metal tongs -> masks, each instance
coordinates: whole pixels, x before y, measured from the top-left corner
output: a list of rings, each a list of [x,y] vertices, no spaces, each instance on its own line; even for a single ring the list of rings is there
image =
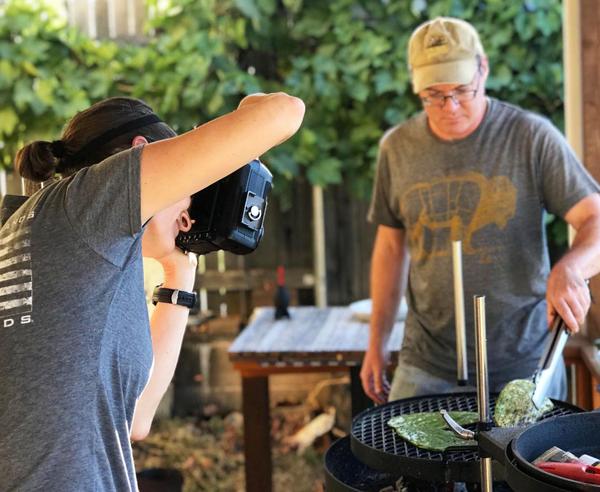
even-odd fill
[[[545,401],[555,371],[558,364],[561,359],[563,351],[570,334],[563,319],[557,315],[553,321],[551,334],[542,356],[539,362],[538,367],[532,377],[535,387],[532,400],[536,408],[540,409]]]

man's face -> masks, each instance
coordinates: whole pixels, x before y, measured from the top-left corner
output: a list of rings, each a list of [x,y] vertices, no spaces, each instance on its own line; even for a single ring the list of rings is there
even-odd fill
[[[465,85],[451,84],[440,84],[429,87],[419,93],[431,129],[435,135],[444,140],[455,140],[464,138],[473,132],[480,125],[486,110],[486,101],[484,87],[487,76],[487,65],[482,64],[471,82]]]

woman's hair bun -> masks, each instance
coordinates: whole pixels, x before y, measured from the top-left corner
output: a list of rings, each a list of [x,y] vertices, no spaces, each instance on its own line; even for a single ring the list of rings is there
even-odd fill
[[[61,159],[65,154],[66,150],[64,142],[61,140],[56,140],[52,142],[51,142],[50,146],[53,154],[57,159]]]
[[[35,141],[23,147],[17,152],[15,160],[15,168],[22,177],[29,180],[37,182],[43,182],[53,177],[56,172],[60,156],[64,155],[64,144],[60,141],[51,142],[43,141]]]

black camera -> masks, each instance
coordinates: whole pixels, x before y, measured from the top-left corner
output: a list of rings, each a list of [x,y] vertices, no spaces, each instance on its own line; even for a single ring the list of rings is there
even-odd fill
[[[250,253],[256,249],[264,233],[264,222],[268,196],[272,188],[272,173],[256,158],[238,170],[193,195],[190,210],[190,215],[194,222],[190,231],[179,234],[176,239],[176,245],[185,252],[189,251],[199,254],[204,254],[221,249],[240,255]]]

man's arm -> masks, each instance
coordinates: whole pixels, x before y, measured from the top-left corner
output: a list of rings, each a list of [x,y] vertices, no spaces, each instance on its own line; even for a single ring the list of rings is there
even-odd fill
[[[158,303],[155,308],[150,322],[154,361],[150,377],[136,405],[131,431],[131,439],[136,440],[144,439],[149,432],[157,408],[173,377],[179,356],[188,319],[189,309],[184,306],[162,303]],[[164,271],[164,277],[163,288],[177,289],[189,292],[193,290],[197,263],[196,256],[192,254],[186,255],[175,249],[169,256],[159,259]]]
[[[571,332],[576,333],[583,322],[590,305],[590,296],[586,280],[600,272],[600,194],[592,194],[576,203],[565,215],[565,220],[577,231],[571,248],[553,267],[548,280],[546,297],[548,306],[547,311],[549,325],[557,313],[562,317]]]
[[[372,302],[372,309],[370,321],[370,331],[368,348],[364,358],[360,375],[364,391],[375,403],[386,403],[389,390],[389,385],[385,373],[389,355],[386,346],[395,321],[399,303],[404,293],[409,263],[408,253],[405,230],[378,225],[371,263],[370,286]]]

